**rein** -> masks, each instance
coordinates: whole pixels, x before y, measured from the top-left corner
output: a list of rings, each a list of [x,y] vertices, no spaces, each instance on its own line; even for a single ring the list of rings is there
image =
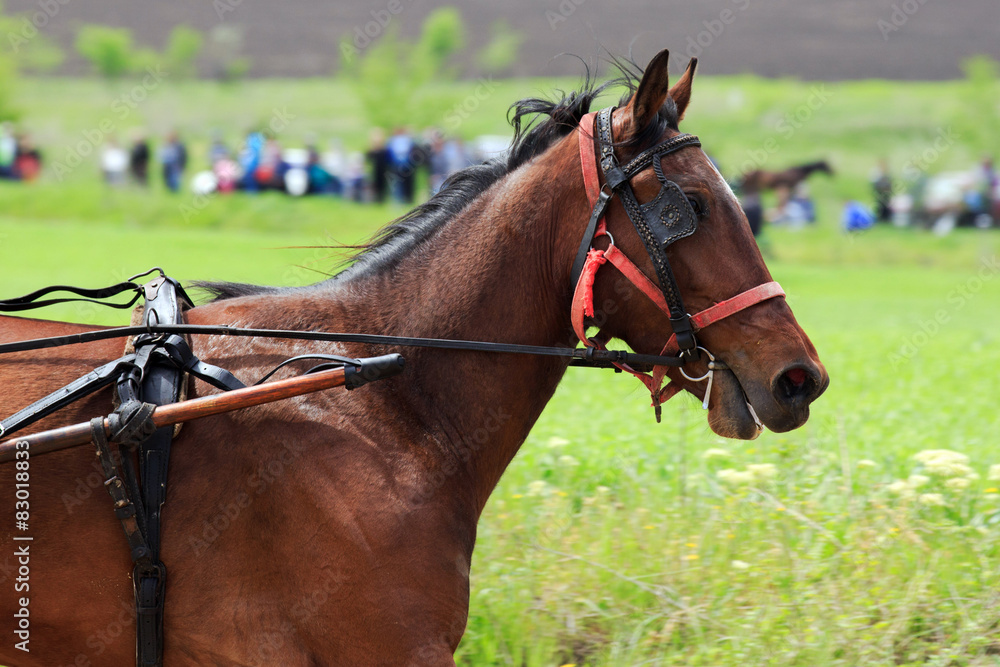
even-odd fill
[[[459,340],[348,333],[271,329],[257,329],[233,327],[221,325],[158,324],[156,325],[119,327],[73,334],[0,344],[0,354],[14,353],[146,334],[157,335],[207,335],[307,340],[327,342],[338,342],[473,351],[568,358],[574,366],[605,368],[618,364],[627,364],[635,366],[680,366],[685,362],[676,356],[651,355],[604,349],[555,347]]]
[[[686,147],[702,145],[695,135],[681,134],[641,153],[620,168],[614,150],[611,121],[614,107],[584,115],[578,129],[579,145],[584,184],[592,212],[571,272],[575,286],[571,314],[574,332],[587,349],[605,350],[604,340],[586,337],[587,319],[595,316],[593,288],[598,269],[606,263],[612,264],[669,318],[673,332],[659,356],[673,360],[671,364],[655,364],[651,373],[644,373],[626,362],[614,362],[615,367],[638,378],[650,392],[657,422],[661,419],[661,404],[679,392],[683,387],[672,381],[663,387],[667,366],[679,367],[681,374],[690,381],[708,380],[702,407],[708,410],[714,372],[729,368],[698,343],[695,334],[711,324],[766,300],[786,295],[780,285],[773,281],[752,288],[693,315],[687,313],[666,253],[666,247],[675,241],[693,234],[697,228],[697,215],[679,186],[664,176],[661,161],[663,157]],[[625,210],[643,242],[656,270],[659,287],[618,249],[606,227],[605,210],[614,194],[619,195]],[[651,203],[639,205],[629,181],[651,164],[661,184],[661,191]],[[682,367],[700,356],[703,351],[708,358],[708,371],[700,377],[689,377]],[[594,242],[604,235],[610,244],[603,250],[594,248]],[[599,145],[601,157],[598,161],[595,143]]]

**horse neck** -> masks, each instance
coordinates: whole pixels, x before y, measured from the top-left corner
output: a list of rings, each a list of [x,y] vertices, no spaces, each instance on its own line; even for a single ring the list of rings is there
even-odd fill
[[[587,214],[573,135],[496,184],[392,269],[351,285],[357,307],[357,330],[398,335],[540,345],[572,345],[570,318],[570,270]],[[456,458],[480,510],[552,394],[567,366],[565,360],[504,354],[406,348],[406,380],[392,384],[394,404],[410,406],[438,444],[441,466],[453,467]]]

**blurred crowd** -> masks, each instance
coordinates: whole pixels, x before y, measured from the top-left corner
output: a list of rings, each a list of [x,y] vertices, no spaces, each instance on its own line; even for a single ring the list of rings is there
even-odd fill
[[[38,177],[42,163],[42,155],[32,141],[29,135],[23,132],[15,132],[13,125],[8,122],[0,124],[0,180],[16,180],[31,181]]]
[[[899,227],[913,225],[931,228],[940,233],[945,233],[956,227],[972,227],[987,228],[1000,226],[1000,179],[991,157],[985,157],[979,165],[963,171],[945,172],[931,175],[924,172],[909,173],[904,169],[904,179],[894,178],[885,159],[879,162],[870,179],[875,203],[874,220],[880,222],[891,222]]]
[[[150,142],[144,133],[135,132],[128,149],[122,147],[114,136],[109,136],[101,148],[99,156],[101,172],[105,183],[111,186],[122,186],[130,181],[144,187],[149,185],[150,175],[150,162],[154,158]],[[181,189],[183,176],[188,162],[187,149],[177,132],[172,132],[165,137],[156,157],[165,187],[175,193]]]
[[[200,169],[189,170],[189,149],[178,132],[169,132],[156,148],[143,132],[133,131],[127,146],[120,144],[114,135],[108,135],[97,152],[104,183],[114,188],[132,184],[145,187],[156,177],[172,193],[187,188],[200,195],[237,192],[281,191],[293,196],[320,195],[339,197],[358,202],[395,202],[407,206],[436,193],[451,174],[505,151],[510,138],[485,136],[466,143],[433,127],[420,133],[402,126],[390,133],[372,129],[365,150],[347,150],[337,137],[322,146],[316,136],[307,137],[302,146],[286,147],[270,131],[251,131],[235,144],[228,144],[222,132],[213,132]],[[873,206],[852,200],[844,204],[841,223],[847,231],[864,230],[879,222],[890,222],[898,226],[921,226],[943,234],[956,227],[1000,228],[1000,175],[989,157],[969,170],[930,174],[907,163],[900,178],[893,175],[886,160],[880,160],[870,176]],[[796,228],[814,223],[818,215],[807,181],[816,172],[834,173],[824,160],[773,172],[758,169],[741,175],[733,184],[755,235],[759,234],[765,223]],[[16,130],[10,122],[0,123],[0,180],[32,181],[40,176],[43,156],[26,132]],[[765,209],[761,194],[773,191],[773,206]]]
[[[486,139],[467,144],[433,129],[417,135],[407,128],[399,128],[387,136],[382,130],[372,130],[366,151],[347,151],[339,139],[333,139],[323,148],[315,136],[307,138],[304,146],[287,147],[268,132],[251,131],[236,145],[227,144],[221,132],[213,132],[205,157],[205,168],[190,173],[190,187],[195,193],[203,195],[216,193],[278,191],[295,196],[312,195],[336,196],[359,202],[382,202],[390,200],[405,204],[415,203],[423,186],[433,195],[451,174],[477,161],[487,158],[496,147]],[[152,152],[148,139],[138,134],[127,149],[111,137],[100,151],[100,163],[105,182],[114,187],[130,182],[148,186]],[[166,189],[178,192],[184,185],[189,164],[187,146],[174,131],[165,140],[156,157]]]

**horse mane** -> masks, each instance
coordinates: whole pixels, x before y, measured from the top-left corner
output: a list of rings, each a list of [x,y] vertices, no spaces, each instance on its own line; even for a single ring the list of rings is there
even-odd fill
[[[613,58],[611,62],[619,71],[619,76],[597,85],[586,62],[584,82],[579,90],[567,92],[556,90],[557,100],[526,98],[514,103],[508,110],[508,120],[514,130],[514,137],[506,153],[456,172],[445,181],[439,191],[427,201],[383,227],[367,243],[346,247],[357,251],[344,260],[345,268],[321,285],[374,275],[395,266],[503,177],[547,150],[559,140],[577,128],[583,116],[589,112],[594,101],[609,87],[623,86],[627,89],[618,105],[623,106],[635,91],[643,73],[642,68],[632,61]],[[666,104],[647,126],[635,134],[624,146],[636,149],[658,141],[668,126],[676,130],[679,120],[674,102],[669,97]],[[285,292],[302,288],[279,288],[227,282],[197,282],[195,286],[206,291],[216,300]]]

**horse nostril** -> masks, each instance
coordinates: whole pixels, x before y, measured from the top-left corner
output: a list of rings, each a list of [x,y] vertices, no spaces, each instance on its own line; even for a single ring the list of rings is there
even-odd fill
[[[777,398],[793,403],[809,403],[818,395],[819,381],[816,373],[800,366],[791,368],[780,375],[775,385],[775,393]]]
[[[800,368],[793,368],[785,373],[785,375],[790,382],[797,388],[802,386],[807,381],[807,375],[806,371]]]

